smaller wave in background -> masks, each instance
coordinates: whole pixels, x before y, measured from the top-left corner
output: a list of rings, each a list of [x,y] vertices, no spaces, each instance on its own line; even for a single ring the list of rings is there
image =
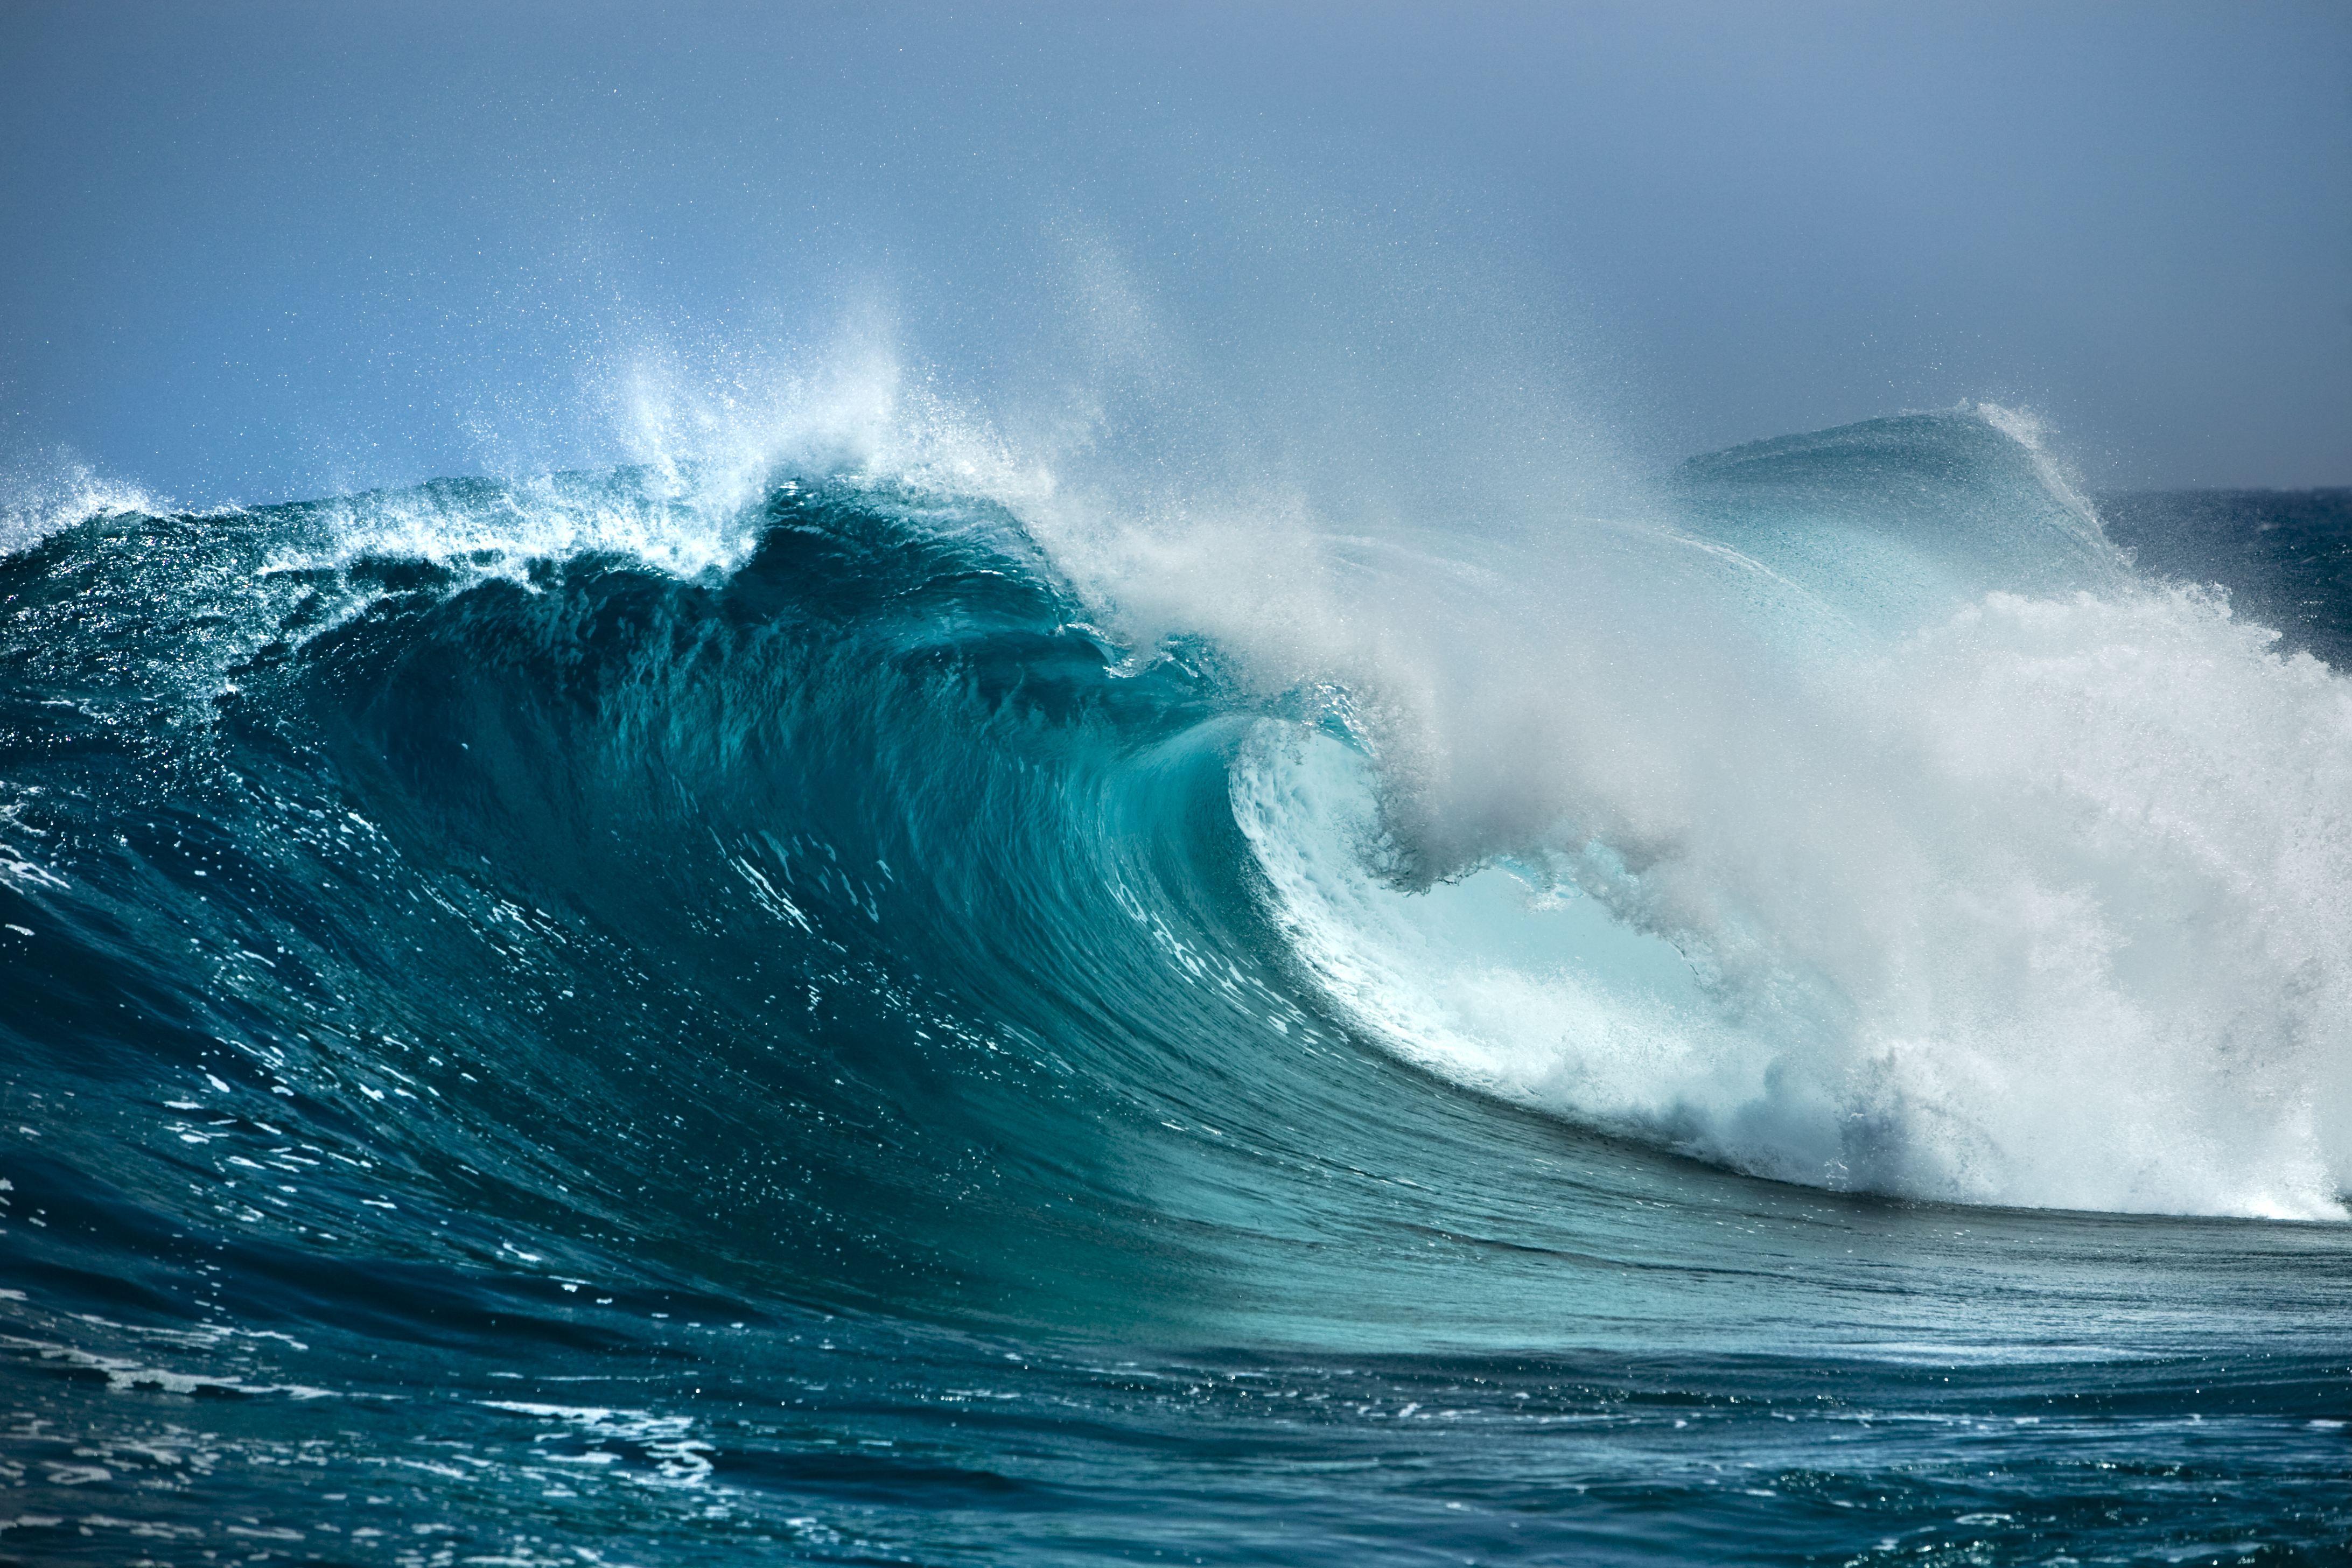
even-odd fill
[[[2098,511],[2110,537],[2130,551],[2144,577],[2223,586],[2234,616],[2280,631],[2282,653],[2307,651],[2340,673],[2352,669],[2352,488],[2299,491],[2215,490],[2112,492],[2097,497]]]

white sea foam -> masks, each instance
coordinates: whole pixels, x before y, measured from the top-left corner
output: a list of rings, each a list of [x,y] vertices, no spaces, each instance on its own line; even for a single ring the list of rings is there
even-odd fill
[[[522,578],[531,563],[593,553],[621,554],[684,579],[732,572],[759,542],[761,503],[778,483],[806,479],[877,483],[1035,506],[1052,486],[1045,469],[1020,465],[987,422],[940,395],[922,374],[911,369],[879,327],[845,331],[832,351],[803,362],[741,355],[717,365],[694,362],[664,344],[646,348],[600,378],[593,399],[609,430],[599,448],[624,460],[618,472],[564,473],[372,492],[330,504],[325,537],[289,547],[273,565],[347,565],[368,556],[445,561],[476,574]],[[486,458],[506,472],[496,441],[485,435]]]
[[[1687,709],[1688,683],[1636,667],[1555,688],[1531,660],[1498,677],[1521,706],[1476,698],[1419,714],[1453,768],[1414,771],[1408,805],[1371,760],[1328,737],[1268,733],[1234,773],[1234,799],[1303,964],[1370,1034],[1424,1067],[1484,1089],[1781,1179],[1975,1203],[2332,1218],[2352,1177],[2352,687],[2306,656],[2283,658],[2213,595],[2135,590],[2054,602],[1993,594],[1875,656],[1832,668],[1752,666],[1717,705]],[[1416,893],[1397,886],[1395,833],[1448,812],[1511,832],[1517,856]],[[1496,771],[1507,802],[1482,799],[1461,758],[1519,746],[1558,766],[1550,826],[1534,834],[1528,773]],[[1626,745],[1581,720],[1623,722],[1646,686],[1659,707]]]
[[[2352,1170],[2352,687],[2307,657],[2284,658],[2218,595],[2137,585],[2021,414],[1975,406],[1738,449],[1657,490],[1589,486],[1548,507],[1465,488],[1478,504],[1348,524],[1307,489],[1236,495],[1141,529],[1048,533],[1128,636],[1202,633],[1266,690],[1318,684],[1348,693],[1342,744],[1330,723],[1265,733],[1235,767],[1233,796],[1300,964],[1375,1040],[1464,1084],[1776,1178],[1991,1205],[2341,1218]]]
[[[61,448],[19,458],[0,479],[0,557],[30,548],[53,532],[94,516],[122,511],[154,513],[167,505],[135,485],[102,474],[69,449]]]

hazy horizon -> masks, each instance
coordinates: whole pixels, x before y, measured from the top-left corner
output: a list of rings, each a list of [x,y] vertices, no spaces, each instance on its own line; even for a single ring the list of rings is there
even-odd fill
[[[2352,10],[2317,5],[1633,6],[1213,6],[1105,16],[1076,7],[446,7],[113,5],[0,8],[0,182],[16,228],[0,279],[0,456],[23,470],[73,458],[186,504],[275,499],[456,474],[611,464],[639,452],[648,378],[666,408],[725,405],[862,355],[1019,442],[1119,405],[1114,424],[1147,442],[1211,409],[1268,451],[1406,452],[1413,464],[1471,462],[1536,428],[1575,426],[1588,449],[1637,468],[1754,439],[1981,398],[2029,412],[2088,489],[2305,488],[2352,482]]]

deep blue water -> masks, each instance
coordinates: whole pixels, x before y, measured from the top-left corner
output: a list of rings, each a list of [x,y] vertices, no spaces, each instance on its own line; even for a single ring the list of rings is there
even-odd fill
[[[2352,1560],[2352,908],[2351,499],[2345,494],[2078,497],[1995,422],[1959,413],[1893,419],[1695,458],[1625,515],[1565,521],[1547,537],[1333,537],[1293,616],[1235,612],[1216,563],[1150,626],[1097,562],[1017,503],[845,468],[780,467],[746,491],[646,468],[201,514],[71,516],[0,563],[2,1559],[28,1563],[2341,1563]]]
[[[2179,579],[2226,583],[2236,612],[2280,630],[2287,647],[2307,649],[2339,670],[2352,664],[2352,489],[2246,491],[2117,492],[2099,497],[2099,510],[2111,539],[2133,551],[2136,563],[2144,573]]]

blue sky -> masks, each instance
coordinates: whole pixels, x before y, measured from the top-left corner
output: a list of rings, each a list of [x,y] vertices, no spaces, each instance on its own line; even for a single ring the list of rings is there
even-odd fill
[[[835,351],[846,321],[875,322],[928,382],[1015,431],[1107,374],[1126,378],[1134,420],[1194,418],[1204,402],[1303,441],[1397,439],[1469,458],[1486,411],[1512,399],[1595,426],[1640,462],[1969,397],[2032,408],[2094,486],[2352,484],[2352,6],[2315,0],[2246,4],[1035,6],[56,5],[0,3],[0,447],[21,466],[59,450],[187,502],[263,500],[450,473],[617,461],[609,392],[622,367],[658,359],[678,381],[772,377]]]

